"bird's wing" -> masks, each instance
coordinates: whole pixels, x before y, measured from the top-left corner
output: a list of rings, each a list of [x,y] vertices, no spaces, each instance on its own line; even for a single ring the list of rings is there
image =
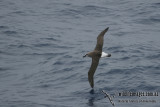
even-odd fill
[[[105,33],[108,31],[109,27],[108,27],[100,33],[97,38],[97,43],[95,49],[96,50],[100,52],[102,52],[103,42],[103,38]]]
[[[94,85],[94,78],[93,77],[97,67],[98,66],[100,57],[92,57],[92,63],[88,73],[88,80],[90,84],[90,85],[93,89]]]

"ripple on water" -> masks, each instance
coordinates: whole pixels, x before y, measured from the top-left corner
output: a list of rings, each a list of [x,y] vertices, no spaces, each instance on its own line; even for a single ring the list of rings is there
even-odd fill
[[[125,57],[120,58],[120,60],[124,60],[123,61],[131,59],[131,57],[127,56],[123,56]]]
[[[111,46],[113,47],[109,47],[108,50],[119,50],[123,48],[119,46]]]
[[[64,55],[63,58],[72,58],[72,56],[70,55]]]
[[[126,53],[127,55],[128,51],[124,50],[126,49],[120,46],[116,46],[118,47],[110,47],[106,50],[113,52],[111,53]]]
[[[48,53],[43,53],[37,52],[29,53],[26,52],[22,54],[25,55],[29,55],[33,56],[31,55],[38,56],[53,56],[54,57],[59,56],[65,54],[63,53],[50,53],[46,52]]]
[[[63,45],[50,43],[39,43],[37,44],[33,44],[33,47],[43,48],[48,47],[50,47],[54,49],[54,48],[61,49],[72,49],[74,47]]]
[[[49,38],[41,38],[39,39],[44,40],[53,41],[59,42],[61,41],[55,38],[47,37]]]
[[[149,84],[142,82],[138,87],[137,85],[137,89],[141,90],[145,91],[143,90],[151,92],[152,91],[159,90],[159,86],[157,86]]]
[[[9,28],[6,26],[0,26],[0,30],[7,29]]]
[[[12,31],[8,30],[9,31],[3,31],[3,33],[9,36],[10,35],[14,35],[18,33],[16,31]]]
[[[132,67],[134,68],[129,68],[117,69],[113,69],[109,70],[110,71],[106,73],[110,75],[115,74],[132,74],[133,72],[136,73],[143,71],[143,68],[141,67]]]
[[[75,65],[84,63],[86,61],[80,60],[75,60],[77,61],[73,61],[69,64],[75,64]]]
[[[52,65],[63,65],[65,63],[62,61],[57,61]]]
[[[145,58],[149,60],[157,60],[155,59],[159,60],[160,58],[160,54],[159,53],[157,54],[156,52],[155,54],[147,55]]]
[[[4,67],[0,67],[0,71],[6,71],[11,69]]]

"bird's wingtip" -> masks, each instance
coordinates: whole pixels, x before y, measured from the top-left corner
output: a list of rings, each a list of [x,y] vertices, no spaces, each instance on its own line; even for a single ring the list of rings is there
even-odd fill
[[[94,87],[92,84],[91,86],[92,90]]]
[[[105,29],[108,30],[110,28],[108,27]]]

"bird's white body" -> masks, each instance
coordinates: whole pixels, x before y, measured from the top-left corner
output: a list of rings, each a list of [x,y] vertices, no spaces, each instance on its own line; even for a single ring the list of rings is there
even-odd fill
[[[104,52],[102,52],[101,57],[108,57],[109,54]]]

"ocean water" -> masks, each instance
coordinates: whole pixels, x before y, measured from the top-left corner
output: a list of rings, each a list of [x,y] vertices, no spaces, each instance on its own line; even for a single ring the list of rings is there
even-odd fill
[[[113,101],[116,107],[160,107],[160,94],[157,96],[144,96],[140,97],[132,96],[118,96],[117,93],[125,91],[138,92],[160,92],[160,1],[156,0],[100,0],[96,1],[90,0],[0,0],[0,107],[112,107],[110,102],[101,91],[103,90],[112,96],[114,96]],[[104,35],[104,42],[103,51],[112,54],[112,57],[108,58],[102,58],[94,76],[95,87],[92,90],[88,82],[88,71],[91,64],[91,59],[81,57],[88,52],[93,50],[96,44],[97,35],[107,27],[109,27],[109,31]],[[134,100],[135,102],[123,102],[120,100]],[[155,100],[152,102],[144,102],[148,100]],[[146,100],[143,102],[136,102],[140,100]]]

